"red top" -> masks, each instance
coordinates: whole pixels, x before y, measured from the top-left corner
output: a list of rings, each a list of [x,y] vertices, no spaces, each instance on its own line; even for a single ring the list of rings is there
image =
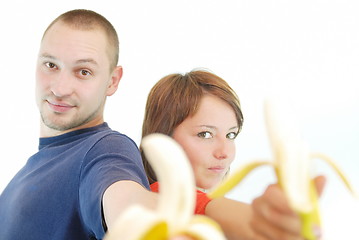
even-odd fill
[[[204,215],[205,213],[205,209],[207,205],[211,200],[204,192],[197,190],[196,205],[195,210],[195,214],[199,214]],[[156,182],[150,185],[151,191],[155,192],[159,192],[159,186],[158,182]]]

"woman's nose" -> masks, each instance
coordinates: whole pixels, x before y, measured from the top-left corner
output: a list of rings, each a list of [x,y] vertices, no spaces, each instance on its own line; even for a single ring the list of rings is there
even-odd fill
[[[225,141],[222,140],[217,142],[216,147],[214,151],[214,155],[216,159],[223,160],[228,158],[229,150],[229,143],[228,143]]]

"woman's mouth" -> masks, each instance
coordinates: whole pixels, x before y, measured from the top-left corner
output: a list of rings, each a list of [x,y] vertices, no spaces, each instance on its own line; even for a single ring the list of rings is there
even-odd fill
[[[211,171],[212,172],[217,173],[221,173],[226,169],[224,167],[218,166],[214,166],[207,169]]]

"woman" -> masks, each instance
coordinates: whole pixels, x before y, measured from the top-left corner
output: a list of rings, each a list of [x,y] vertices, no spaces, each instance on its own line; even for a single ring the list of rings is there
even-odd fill
[[[205,189],[209,189],[219,183],[227,172],[230,164],[234,160],[235,151],[234,140],[242,127],[243,121],[243,116],[240,107],[240,103],[236,94],[226,82],[210,72],[202,71],[193,71],[185,75],[175,74],[169,75],[160,80],[152,89],[148,97],[142,131],[142,137],[155,132],[162,133],[171,136],[178,142],[186,149],[208,147],[217,147],[213,144],[219,144],[221,140],[225,140],[224,147],[228,146],[228,156],[213,156],[213,158],[220,160],[218,166],[222,166],[226,169],[212,169],[211,174],[205,173],[200,164],[204,160],[201,160],[201,156],[197,156],[197,149],[192,149],[189,157],[195,173],[196,183],[199,188]],[[151,184],[157,181],[156,177],[148,163],[144,155],[142,155],[149,180]],[[220,136],[219,130],[223,130],[224,135]],[[205,141],[205,139],[214,139],[210,140]],[[205,158],[209,160],[210,156]],[[217,166],[216,162],[213,167]],[[213,141],[218,138],[218,141]],[[215,129],[219,127],[223,128]],[[223,154],[219,152],[217,154]]]
[[[228,83],[211,72],[201,70],[197,70],[184,74],[171,74],[159,80],[150,92],[148,97],[142,131],[142,137],[154,133],[161,133],[172,137],[182,146],[188,157],[194,172],[196,184],[198,188],[196,213],[210,216],[219,223],[229,239],[300,239],[300,219],[290,208],[283,193],[277,185],[270,186],[263,195],[254,200],[253,206],[226,198],[210,199],[206,196],[205,191],[214,187],[225,177],[235,156],[235,145],[234,141],[241,129],[243,122],[243,118],[238,97]],[[144,166],[153,191],[158,191],[158,185],[156,175],[147,161],[145,156],[142,152]]]

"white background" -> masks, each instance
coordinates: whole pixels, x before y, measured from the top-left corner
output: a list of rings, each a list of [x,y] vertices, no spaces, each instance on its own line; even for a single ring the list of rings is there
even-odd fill
[[[186,72],[198,67],[208,68],[229,82],[240,97],[245,119],[243,130],[237,141],[237,157],[232,169],[245,162],[259,158],[272,158],[266,134],[262,112],[264,97],[279,93],[284,102],[290,103],[296,114],[296,121],[303,137],[313,151],[322,152],[332,157],[347,175],[357,191],[359,191],[359,43],[359,7],[356,0],[338,0],[334,1],[316,0],[293,1],[259,0],[236,1],[232,0],[143,1],[38,1],[15,0],[0,2],[0,78],[1,127],[0,192],[9,180],[37,149],[39,126],[39,118],[34,99],[34,72],[36,57],[42,33],[50,22],[61,13],[76,8],[85,8],[97,11],[111,21],[117,30],[120,38],[120,63],[124,68],[124,74],[117,93],[108,99],[105,118],[112,128],[126,134],[139,143],[144,107],[148,92],[155,82],[165,75],[176,72]],[[313,172],[327,175],[328,183],[321,202],[325,239],[358,239],[354,223],[359,221],[359,204],[351,196],[328,166],[317,162],[313,166]],[[228,195],[233,198],[249,202],[275,180],[272,170],[266,166],[250,174],[246,180]]]

